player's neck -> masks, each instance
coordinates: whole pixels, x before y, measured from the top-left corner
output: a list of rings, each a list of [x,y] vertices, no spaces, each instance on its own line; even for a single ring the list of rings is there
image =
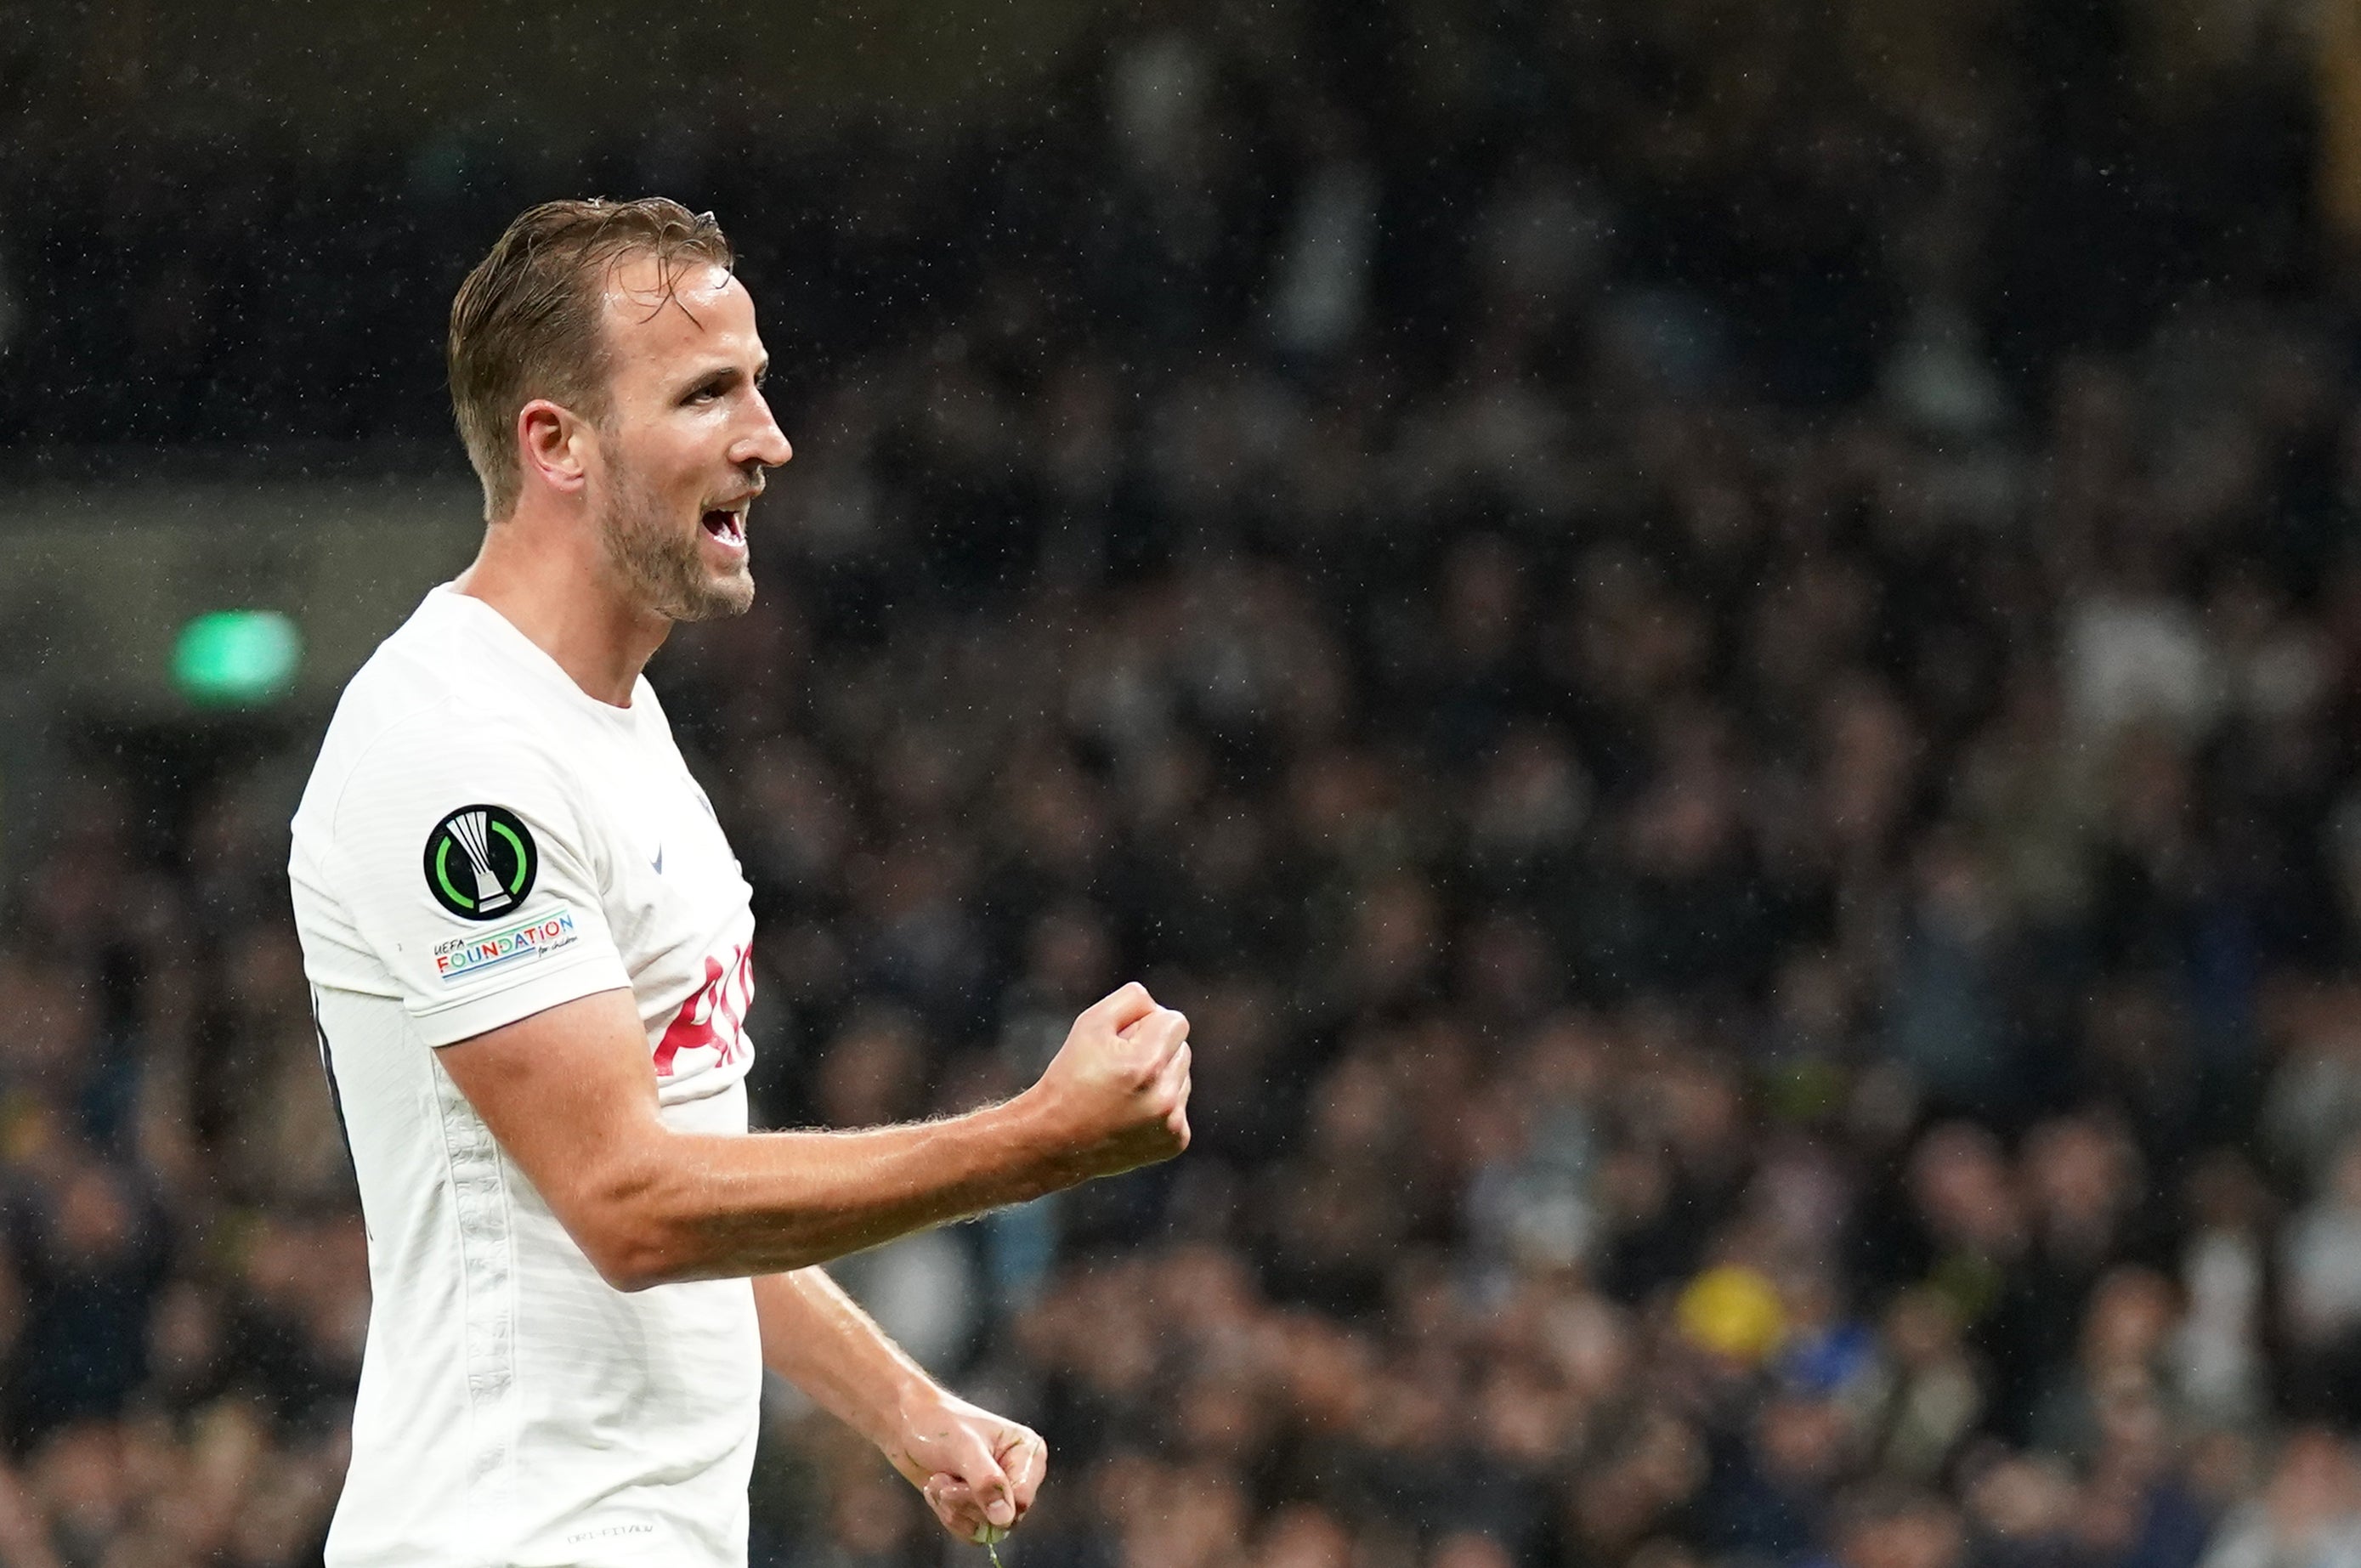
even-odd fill
[[[611,706],[629,707],[639,674],[670,630],[670,620],[644,609],[620,591],[595,539],[586,530],[553,526],[523,515],[489,527],[477,559],[454,583],[457,590],[488,603],[553,659],[588,696]]]

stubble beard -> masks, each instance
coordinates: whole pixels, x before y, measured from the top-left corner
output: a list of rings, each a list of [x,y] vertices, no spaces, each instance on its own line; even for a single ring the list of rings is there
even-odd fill
[[[697,622],[745,614],[755,595],[747,555],[741,554],[737,571],[717,578],[704,562],[702,531],[684,533],[667,524],[662,501],[633,470],[616,469],[609,499],[599,513],[598,525],[609,561],[639,602],[655,613],[677,622]]]

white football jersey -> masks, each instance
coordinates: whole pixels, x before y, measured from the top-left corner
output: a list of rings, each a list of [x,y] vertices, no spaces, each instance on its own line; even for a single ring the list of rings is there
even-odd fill
[[[590,992],[628,988],[642,1018],[665,1121],[684,1132],[744,1134],[752,922],[748,884],[644,678],[626,709],[596,701],[491,606],[445,586],[380,647],[344,691],[292,825],[292,897],[327,1063],[358,1174],[374,1297],[354,1422],[352,1463],[325,1554],[330,1565],[742,1565],[762,1365],[751,1283],[741,1277],[619,1292],[603,1281],[444,1070],[435,1050]]]

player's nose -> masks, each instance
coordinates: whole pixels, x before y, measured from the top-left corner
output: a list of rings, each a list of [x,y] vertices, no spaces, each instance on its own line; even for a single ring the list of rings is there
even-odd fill
[[[752,425],[741,437],[733,456],[740,463],[755,463],[766,467],[780,466],[790,461],[793,455],[792,446],[765,404],[758,404],[759,416]]]

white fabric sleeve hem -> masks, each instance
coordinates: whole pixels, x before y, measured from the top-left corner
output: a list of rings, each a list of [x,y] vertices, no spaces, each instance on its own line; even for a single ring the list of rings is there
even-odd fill
[[[570,1001],[609,990],[631,990],[631,978],[610,948],[573,956],[491,992],[451,999],[428,1007],[409,1010],[413,1027],[426,1045],[439,1048],[478,1036]]]

